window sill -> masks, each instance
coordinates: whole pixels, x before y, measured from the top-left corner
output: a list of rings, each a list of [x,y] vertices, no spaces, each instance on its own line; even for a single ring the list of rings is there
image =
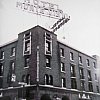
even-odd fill
[[[11,55],[10,57],[15,57],[15,55]]]
[[[51,52],[49,53],[45,53],[46,56],[52,56]]]
[[[72,65],[76,65],[73,59],[73,62],[71,59],[70,62]]]
[[[47,69],[51,69],[51,67],[46,67]]]
[[[78,64],[83,66],[83,63],[78,62],[80,63]]]
[[[70,77],[75,79],[77,77]]]
[[[98,80],[95,80],[95,82],[98,82]]]
[[[30,67],[28,66],[29,67],[24,67],[24,69],[28,69]]]
[[[81,78],[80,80],[84,81],[86,80]]]
[[[87,66],[87,68],[90,68],[90,66]]]
[[[69,60],[72,62],[74,62],[74,60],[72,59]]]
[[[65,71],[61,71],[63,73],[67,73]]]
[[[4,58],[1,58],[0,60],[4,60]]]
[[[84,68],[83,64],[79,64],[80,69],[81,68]]]
[[[87,81],[91,83],[92,83],[92,79],[91,81]]]
[[[65,57],[64,56],[60,56],[60,57],[65,59]]]

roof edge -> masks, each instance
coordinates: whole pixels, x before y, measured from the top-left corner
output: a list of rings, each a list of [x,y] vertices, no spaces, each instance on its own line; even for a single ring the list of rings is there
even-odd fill
[[[74,50],[87,56],[96,60],[97,59],[93,56],[91,56],[75,48],[67,44],[62,42],[63,41],[57,40],[58,42]]]
[[[1,45],[0,46],[1,47],[3,47],[12,43],[18,41],[18,39],[13,39],[15,40],[12,40],[8,42]]]

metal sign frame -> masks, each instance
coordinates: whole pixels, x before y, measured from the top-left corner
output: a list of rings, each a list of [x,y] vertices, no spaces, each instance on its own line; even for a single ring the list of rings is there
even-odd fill
[[[43,1],[37,0],[17,0],[16,5],[16,7],[24,11],[28,11],[27,12],[35,14],[44,16],[56,19],[68,17],[69,16],[65,13],[60,9],[59,9],[58,5],[51,3]]]

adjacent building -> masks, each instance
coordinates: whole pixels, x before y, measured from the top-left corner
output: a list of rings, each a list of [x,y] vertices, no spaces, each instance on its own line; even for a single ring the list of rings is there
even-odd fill
[[[50,31],[40,26],[36,26],[19,34],[18,35],[18,39],[15,40],[0,47],[0,100],[100,100],[100,84],[99,77],[97,73],[97,61],[96,56],[90,56],[63,43],[57,40],[57,35]]]

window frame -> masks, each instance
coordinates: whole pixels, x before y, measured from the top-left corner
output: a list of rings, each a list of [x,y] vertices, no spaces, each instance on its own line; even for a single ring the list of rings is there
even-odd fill
[[[99,80],[98,79],[96,72],[95,75],[95,81]]]
[[[93,86],[92,82],[88,82],[88,88],[89,92],[93,92]]]
[[[14,47],[12,47],[11,50],[11,57],[14,56],[15,56],[16,52],[16,48]]]
[[[86,63],[87,67],[90,67],[90,63],[89,59],[86,59]]]
[[[79,64],[82,64],[82,56],[79,56]]]
[[[74,61],[74,56],[73,52],[70,52],[70,60],[73,61]]]
[[[79,68],[80,79],[84,79],[84,68]]]
[[[4,69],[3,63],[0,63],[0,68],[1,66],[0,71],[1,71],[0,74],[1,74],[0,77],[4,76],[3,75]]]
[[[61,62],[61,72],[65,72],[65,63]]]
[[[80,82],[81,90],[84,91],[85,91],[85,81],[81,80]],[[82,86],[81,84],[82,82]]]
[[[96,70],[96,62],[93,62],[93,66]]]
[[[47,56],[46,57],[46,68],[51,68],[51,57]]]
[[[30,50],[30,40],[26,41],[25,42],[25,52],[29,52]]]
[[[49,55],[52,56],[52,35],[48,33],[45,32],[45,55]]]
[[[71,88],[73,89],[77,89],[77,85],[76,78],[71,78]]]
[[[24,34],[23,39],[23,56],[26,55],[30,55],[31,53],[31,32],[28,32]]]
[[[28,56],[27,55],[24,59],[24,68],[29,68],[30,64],[30,57]]]
[[[48,74],[45,74],[44,77],[44,83],[45,85],[49,85],[49,78]]]
[[[62,48],[60,48],[60,57],[64,57],[64,49]]]
[[[67,79],[63,78],[61,80],[61,86],[62,88],[66,88],[66,80]]]
[[[88,78],[87,76],[88,80],[88,81],[92,81],[91,71],[89,70],[87,70],[87,72]]]
[[[75,65],[71,64],[70,65],[70,73],[71,77],[76,77]]]
[[[0,52],[1,53],[0,58],[0,60],[4,60],[5,56],[4,58],[5,54],[5,52],[3,51]]]

